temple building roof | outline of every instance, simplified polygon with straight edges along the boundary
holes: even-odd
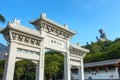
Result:
[[[86,68],[91,67],[96,67],[109,65],[115,65],[119,63],[120,63],[120,59],[112,59],[114,60],[109,60],[103,61],[95,62],[84,64],[85,69]]]

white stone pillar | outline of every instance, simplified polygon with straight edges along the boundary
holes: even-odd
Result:
[[[71,73],[70,60],[70,49],[69,48],[70,44],[69,46],[69,41],[67,41],[67,47],[66,45],[67,51],[67,52],[64,57],[64,80],[71,80]]]
[[[9,47],[9,51],[8,58],[6,60],[5,68],[4,73],[3,80],[13,80],[14,76],[15,63],[16,59],[17,47],[17,43],[11,42]]]
[[[36,76],[37,74],[36,79],[37,80],[44,80],[44,58],[45,54],[44,51],[45,53],[44,43],[42,42],[40,51],[40,55],[38,63],[36,69]]]
[[[40,54],[38,64],[37,63],[38,67],[36,67],[37,69],[36,68],[36,73],[37,77],[36,75],[36,80],[44,80],[44,64],[45,50],[45,42],[44,44],[45,40],[44,38],[41,42]],[[46,37],[46,33],[43,28],[42,26],[42,22],[41,24],[41,28],[40,33],[43,37]]]
[[[79,80],[84,80],[84,70],[83,59],[81,59],[81,67],[79,69]]]
[[[36,73],[35,76],[36,74],[35,80],[38,80],[39,72],[39,62],[37,62],[36,67]]]

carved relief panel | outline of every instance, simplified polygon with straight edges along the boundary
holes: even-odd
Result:
[[[45,47],[49,49],[58,50],[56,51],[66,52],[66,41],[61,39],[50,36],[47,36],[45,39]]]

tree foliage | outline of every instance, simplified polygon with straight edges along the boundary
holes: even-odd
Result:
[[[88,44],[87,42],[86,46],[83,47],[90,49],[88,50],[90,50],[90,54],[89,52],[84,59],[84,62],[87,63],[100,61],[114,59],[120,58],[120,38],[118,38],[113,41],[108,40],[103,42],[102,41],[91,43],[93,44]]]
[[[36,68],[35,70],[36,66],[35,63],[31,62],[33,61],[27,60],[19,60],[21,61],[17,61],[15,67],[15,71],[14,80],[35,80],[35,72]]]
[[[2,80],[4,69],[5,64],[5,60],[0,60],[0,80]]]
[[[53,51],[50,51],[46,53],[45,58],[45,74],[46,78],[45,76],[46,80],[51,80],[56,77],[53,76],[57,75],[58,77],[56,78],[58,78],[62,77],[63,79],[63,65],[64,67],[63,63],[64,63],[63,55],[61,55],[61,53]]]
[[[0,13],[0,22],[4,23],[5,21],[4,15],[3,17]]]

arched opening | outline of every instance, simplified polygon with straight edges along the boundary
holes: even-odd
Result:
[[[24,60],[20,60],[16,61],[14,75],[14,80],[35,80],[36,70],[36,65],[33,61],[32,63],[32,60],[28,60],[22,59]]]
[[[47,51],[45,54],[45,80],[63,80],[64,76],[64,56],[61,52],[53,51]]]

